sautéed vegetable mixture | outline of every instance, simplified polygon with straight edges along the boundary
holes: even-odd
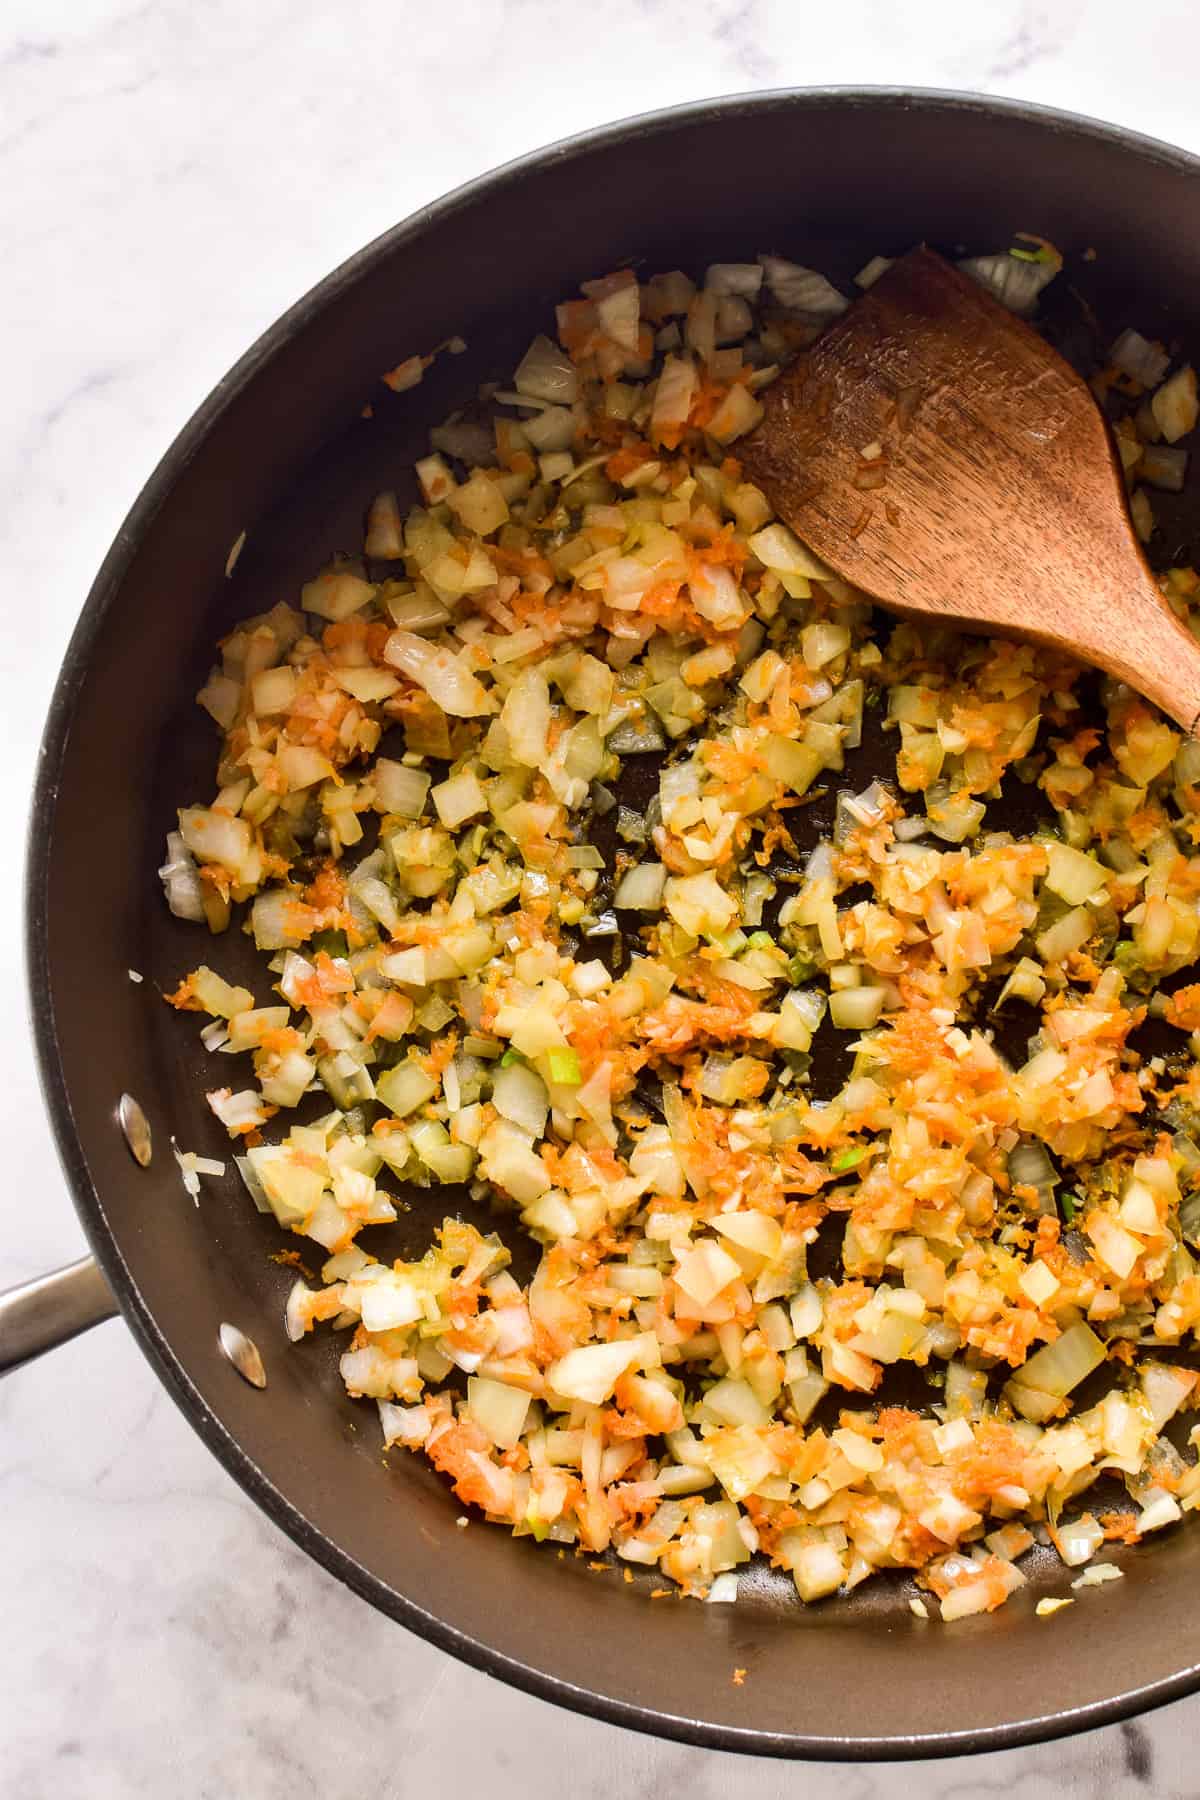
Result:
[[[759,420],[761,389],[848,301],[819,274],[768,256],[689,277],[618,272],[584,285],[503,385],[434,432],[413,506],[384,491],[371,502],[361,552],[318,571],[297,598],[235,629],[199,698],[223,734],[213,802],[181,810],[163,874],[171,910],[218,933],[243,917],[263,960],[255,993],[200,965],[169,999],[209,1018],[213,1112],[240,1146],[238,1164],[255,1202],[324,1256],[319,1285],[297,1279],[285,1315],[293,1340],[323,1323],[346,1334],[340,1368],[349,1394],[377,1401],[384,1442],[424,1454],[463,1500],[515,1532],[653,1567],[691,1594],[732,1598],[740,1566],[761,1551],[810,1602],[887,1569],[912,1570],[948,1620],[997,1606],[1023,1582],[1018,1560],[1037,1538],[1073,1569],[1200,1504],[1200,1466],[1173,1416],[1197,1404],[1198,1375],[1180,1363],[1200,1320],[1200,988],[1172,980],[1200,954],[1200,751],[1136,696],[1029,645],[964,638],[884,617],[812,557],[739,470],[738,441]],[[1152,489],[1179,489],[1197,408],[1195,374],[1128,330],[1093,384],[1122,414],[1116,429],[1140,534],[1154,531]],[[1030,313],[1059,258],[1031,241],[967,266],[1016,309]],[[376,1260],[371,1232],[416,1185],[445,1218],[419,1262]],[[842,771],[867,725],[887,745],[887,776],[854,793]],[[862,447],[864,505],[885,503],[888,442]],[[1161,580],[1186,619],[1199,578],[1175,566]],[[531,1280],[517,1281],[506,1246],[524,1235],[540,1251]],[[997,802],[1016,793],[1029,834],[1003,829]],[[466,1198],[494,1207],[496,1231],[458,1217]],[[183,1155],[188,1186],[214,1165]],[[1149,1018],[1167,1050],[1138,1049]]]

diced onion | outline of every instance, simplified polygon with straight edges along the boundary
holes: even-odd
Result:
[[[775,256],[764,255],[759,257],[770,292],[781,306],[805,315],[815,321],[825,322],[848,310],[849,302],[821,273]]]
[[[1194,369],[1189,365],[1181,369],[1156,391],[1151,400],[1151,408],[1155,421],[1168,444],[1172,444],[1194,429],[1200,409],[1197,394],[1197,382]]]
[[[420,686],[448,713],[457,717],[473,717],[495,711],[495,702],[466,666],[460,656],[448,650],[435,648],[411,632],[397,631],[389,637],[384,653],[388,662],[408,675]]]
[[[1060,1400],[1067,1395],[1105,1359],[1104,1344],[1085,1322],[1081,1321],[1070,1327],[1058,1338],[1027,1359],[1020,1369],[1020,1385]]]
[[[519,393],[556,405],[571,405],[576,398],[578,387],[577,371],[569,358],[547,337],[540,335],[533,340],[514,375],[514,385]]]
[[[180,833],[169,832],[166,841],[166,861],[157,873],[163,884],[169,909],[177,917],[202,923],[206,917],[197,866]]]
[[[1018,259],[1006,251],[995,254],[968,258],[959,262],[958,267],[990,291],[995,299],[1012,311],[1023,316],[1032,315],[1042,291],[1056,276],[1061,265],[1055,262]]]
[[[1116,339],[1109,353],[1109,360],[1114,368],[1149,388],[1157,387],[1165,376],[1171,358],[1161,345],[1150,342],[1133,329],[1125,329]]]
[[[666,880],[666,870],[661,863],[648,862],[636,865],[623,876],[614,893],[613,904],[619,910],[631,910],[652,913],[661,910]]]

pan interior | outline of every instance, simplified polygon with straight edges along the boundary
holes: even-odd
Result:
[[[488,378],[507,377],[530,337],[581,279],[630,263],[647,272],[776,252],[822,269],[843,287],[868,258],[926,239],[947,252],[994,250],[1025,229],[1050,237],[1066,252],[1073,291],[1058,323],[1064,347],[1084,360],[1122,325],[1200,346],[1200,243],[1193,229],[1200,179],[1192,166],[1044,114],[929,98],[819,95],[725,103],[614,131],[495,178],[373,247],[300,307],[241,365],[164,463],[103,571],[67,664],[32,829],[33,1002],[55,1119],[89,1232],[153,1360],[204,1435],[284,1527],[369,1598],[450,1649],[538,1691],[618,1720],[722,1746],[809,1755],[938,1754],[1092,1724],[1192,1686],[1190,1584],[1200,1567],[1200,1540],[1185,1527],[1122,1556],[1126,1580],[1089,1594],[1049,1629],[1032,1611],[1042,1593],[1062,1590],[1062,1569],[1048,1552],[1004,1611],[947,1629],[913,1618],[904,1579],[877,1578],[847,1598],[803,1608],[790,1582],[756,1569],[736,1608],[649,1599],[652,1584],[475,1523],[458,1529],[459,1503],[420,1459],[381,1452],[374,1406],[345,1398],[329,1333],[286,1346],[281,1311],[293,1271],[272,1258],[297,1244],[253,1211],[232,1170],[190,1205],[167,1143],[223,1157],[229,1148],[202,1095],[228,1078],[200,1050],[194,1019],[172,1013],[157,997],[202,959],[265,994],[258,959],[237,932],[218,943],[167,915],[154,874],[176,805],[211,797],[216,734],[193,703],[215,641],[235,620],[287,599],[332,552],[358,550],[366,501],[381,487],[405,487],[428,430]],[[265,1394],[245,1387],[217,1351],[216,1331],[228,1319],[255,1338],[269,1373]],[[159,1151],[147,1172],[130,1163],[113,1117],[123,1089],[149,1114]],[[379,374],[454,332],[468,341],[463,356],[440,356],[419,388],[394,396]],[[1189,553],[1195,490],[1163,513],[1156,553],[1169,562]],[[397,1227],[396,1252],[422,1248],[444,1207],[435,1189]],[[855,788],[890,768],[891,749],[869,739],[844,779]],[[247,543],[230,579],[223,573],[228,550],[244,529]]]

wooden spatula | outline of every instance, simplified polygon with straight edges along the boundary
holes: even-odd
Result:
[[[838,574],[898,613],[944,617],[971,629],[1032,637],[1100,667],[1142,692],[1190,732],[1200,726],[1200,645],[1169,611],[1133,534],[1122,476],[1108,429],[1085,382],[1040,336],[937,254],[922,247],[902,257],[765,392],[765,419],[735,448],[745,470],[801,539]]]

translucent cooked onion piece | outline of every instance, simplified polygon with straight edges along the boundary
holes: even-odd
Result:
[[[514,374],[514,385],[518,393],[553,404],[570,405],[577,396],[578,378],[574,365],[552,340],[542,334],[534,339]]]
[[[411,678],[447,713],[455,717],[477,717],[496,711],[495,702],[466,664],[461,654],[431,645],[410,631],[396,631],[388,638],[384,653],[388,662]]]
[[[1036,1419],[1046,1400],[1052,1411],[1089,1374],[1104,1360],[1104,1345],[1087,1324],[1081,1320],[1023,1363],[1019,1376],[1009,1382],[1006,1389],[1015,1407],[1024,1417]]]
[[[1170,363],[1170,356],[1160,345],[1149,341],[1132,328],[1122,331],[1114,342],[1109,353],[1110,362],[1114,368],[1148,388],[1155,388],[1163,381]]]
[[[158,872],[170,911],[177,917],[195,922],[205,922],[205,912],[197,865],[181,834],[176,831],[167,834],[166,847],[166,860]]]
[[[771,294],[779,305],[817,321],[826,322],[847,310],[850,302],[818,271],[801,266],[776,256],[764,255],[759,258]]]
[[[958,267],[991,292],[994,298],[1011,311],[1028,318],[1035,311],[1040,294],[1059,272],[1061,259],[1031,260],[1008,251],[994,254],[967,258],[959,262]]]
[[[1197,396],[1197,382],[1194,369],[1189,365],[1176,373],[1156,391],[1151,400],[1151,409],[1155,423],[1168,444],[1172,445],[1194,429],[1200,409]]]

